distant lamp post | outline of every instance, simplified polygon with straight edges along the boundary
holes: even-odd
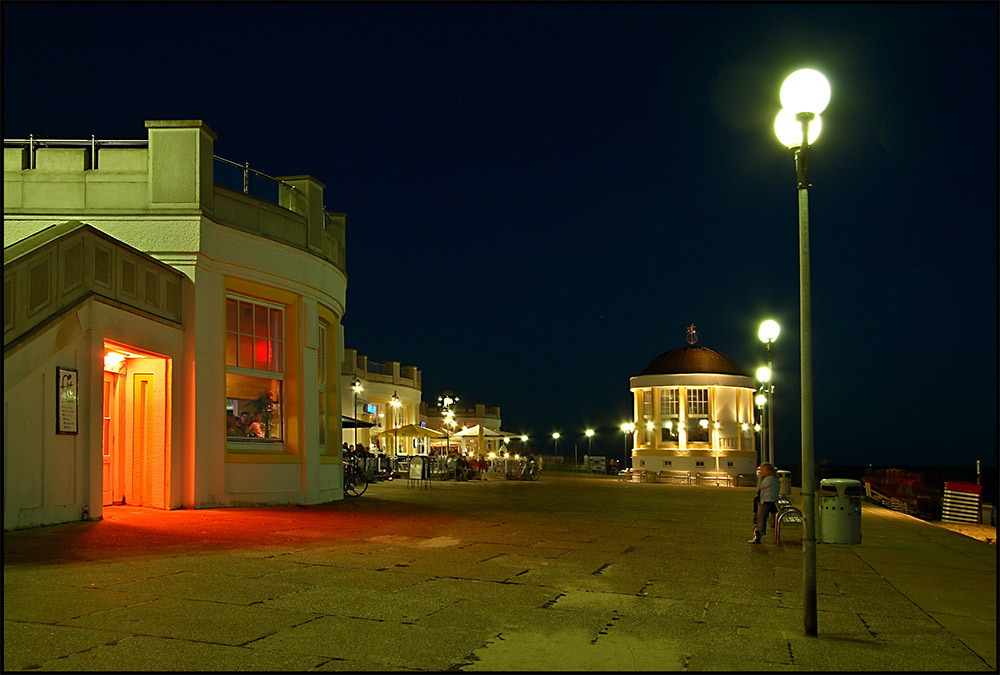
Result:
[[[354,416],[355,438],[355,451],[358,447],[358,420],[357,405],[358,395],[363,389],[361,382],[357,376],[355,376],[352,382],[352,387],[354,394]]]
[[[398,417],[400,408],[402,404],[395,391],[390,401],[390,405],[393,411],[393,419],[394,441],[393,456],[398,455],[398,435],[399,421]]]
[[[765,431],[761,442],[761,463],[765,462],[769,462],[773,464],[773,459],[770,455],[768,443],[771,435],[772,424],[770,420],[774,409],[769,405],[770,399],[770,386],[771,372],[770,368],[766,366],[757,368],[756,377],[760,384],[759,393],[756,399],[757,404],[761,407],[763,418],[761,421]]]
[[[764,410],[767,400],[766,396],[758,391],[754,401],[759,411],[759,421],[754,428],[758,435],[760,450],[760,458],[758,464],[766,462],[765,431],[766,428],[763,423],[763,419],[765,414]]]
[[[628,443],[627,443],[629,435],[634,433],[635,428],[635,424],[631,422],[623,423],[620,428],[624,435],[623,439],[624,441],[624,448],[623,452],[625,465],[625,468],[629,468],[628,453]]]
[[[814,461],[813,400],[810,267],[809,250],[808,165],[808,147],[817,140],[822,127],[820,115],[826,108],[831,98],[831,88],[825,76],[813,69],[801,69],[788,76],[780,88],[780,100],[783,107],[775,119],[775,132],[781,142],[794,152],[797,177],[799,234],[800,292],[801,408],[801,452],[803,511],[805,523],[803,543],[804,561],[804,590],[803,605],[804,633],[809,636],[817,636],[816,543],[815,477]]]
[[[551,434],[554,441],[554,455],[558,455],[558,439],[560,438],[560,434],[559,432],[555,432]]]
[[[596,432],[592,429],[586,429],[585,434],[588,439],[588,459],[592,454],[592,439]],[[578,463],[575,455],[576,470],[580,470],[579,469]]]
[[[767,345],[767,366],[773,377],[773,367],[771,349],[771,345],[778,337],[780,333],[780,326],[775,320],[765,320],[758,329],[758,338]],[[767,417],[768,461],[773,465],[775,461],[774,454],[774,442],[773,423],[774,411],[773,407],[774,387],[773,382],[769,379],[769,383],[768,392],[771,403],[767,412]]]
[[[457,423],[454,419],[454,412],[451,406],[458,402],[459,398],[450,392],[446,392],[438,397],[438,404],[444,417],[444,427],[446,431],[446,457],[450,452],[450,434],[448,427],[453,431]]]

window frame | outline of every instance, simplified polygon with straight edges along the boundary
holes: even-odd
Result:
[[[225,387],[226,415],[236,413],[234,401],[247,401],[253,399],[242,399],[231,396],[228,380],[230,376],[253,378],[272,382],[278,393],[274,405],[278,405],[278,436],[262,438],[229,435],[227,428],[226,445],[228,451],[248,452],[284,452],[287,441],[286,388],[287,362],[288,308],[282,303],[227,290],[224,297],[225,361],[225,373],[227,382]],[[253,308],[250,333],[242,332],[240,322],[240,303],[250,304]],[[256,340],[264,340],[267,344],[268,361],[265,368],[256,368]],[[241,337],[250,338],[250,367],[241,364]],[[259,308],[267,310],[265,324],[267,335],[258,336],[255,329]],[[236,322],[234,331],[229,321],[229,301],[236,301]],[[231,355],[230,335],[235,335],[234,351]],[[272,317],[275,311],[280,313],[276,325]],[[270,335],[274,327],[279,335]],[[277,350],[277,356],[271,356]]]

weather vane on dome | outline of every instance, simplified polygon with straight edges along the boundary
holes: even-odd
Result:
[[[687,341],[690,345],[694,345],[698,340],[698,335],[696,329],[695,324],[692,323],[687,329]]]

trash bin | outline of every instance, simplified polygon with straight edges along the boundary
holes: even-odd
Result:
[[[780,486],[779,490],[780,494],[789,495],[791,494],[791,472],[787,470],[777,470],[777,474],[780,482]]]
[[[861,544],[861,503],[862,487],[860,481],[848,479],[830,478],[820,480],[818,519],[819,523],[818,540],[823,543]]]

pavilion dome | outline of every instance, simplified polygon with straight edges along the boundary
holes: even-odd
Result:
[[[726,356],[709,348],[693,345],[664,352],[651,361],[640,375],[667,375],[690,374],[722,374],[749,377],[736,363]]]

